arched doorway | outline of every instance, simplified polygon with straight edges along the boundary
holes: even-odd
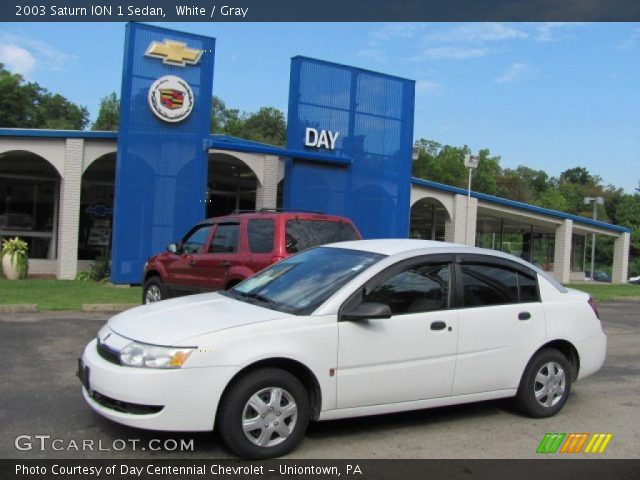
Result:
[[[446,209],[442,203],[435,199],[431,198],[422,198],[412,205],[410,213],[410,238],[441,241],[445,241],[446,226],[450,221],[450,217]]]
[[[112,231],[113,209],[116,160],[116,152],[103,155],[91,163],[83,174],[81,188],[80,213],[78,244],[78,260],[93,260],[101,256],[110,256]]]
[[[224,153],[211,153],[209,157],[206,199],[206,218],[226,215],[235,211],[256,210],[256,193],[259,183],[257,176],[247,164],[233,155]]]
[[[52,260],[56,258],[60,175],[51,163],[44,158],[31,152],[23,150],[14,150],[0,153],[0,240],[11,237],[19,237],[29,245],[29,259],[48,259]]]

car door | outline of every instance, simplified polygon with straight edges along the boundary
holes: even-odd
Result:
[[[238,257],[239,231],[240,227],[239,222],[231,222],[219,223],[216,227],[206,252],[199,256],[197,263],[197,279],[199,286],[202,291],[218,290],[225,288],[230,269],[234,266],[242,262]]]
[[[211,224],[203,224],[195,227],[185,236],[180,244],[179,249],[174,260],[167,265],[167,286],[173,295],[181,295],[199,292],[196,267],[199,258],[203,253],[205,247],[208,243],[213,227]]]
[[[450,396],[454,375],[456,356],[458,328],[457,312],[454,308],[451,256],[428,256],[400,263],[378,275],[355,293],[342,307],[341,313],[365,302],[383,303],[391,307],[392,317],[384,319],[370,319],[362,321],[339,321],[339,338],[337,378],[337,408],[349,408]]]
[[[453,394],[460,395],[517,388],[525,365],[546,334],[546,325],[544,311],[539,295],[536,273],[517,263],[482,255],[461,256],[457,264],[458,298],[460,302],[459,321],[458,355]]]

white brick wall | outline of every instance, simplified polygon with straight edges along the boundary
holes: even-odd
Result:
[[[624,232],[615,240],[614,247],[614,252],[612,274],[612,283],[627,283],[628,279],[629,247],[630,249],[630,233]]]
[[[570,281],[570,263],[573,225],[573,221],[568,219],[563,221],[563,223],[556,228],[554,258],[554,265],[553,274],[557,280],[563,283],[566,283]]]
[[[471,198],[469,203],[467,197],[462,195],[456,194],[453,203],[453,214],[452,225],[447,229],[445,224],[445,236],[447,241],[452,241],[456,243],[471,245],[475,245],[476,228],[477,218],[477,199]],[[467,233],[467,209],[469,209],[469,230]]]
[[[279,156],[265,155],[264,157],[263,176],[261,180],[260,178],[261,184],[257,186],[256,197],[256,209],[258,210],[264,208],[276,208],[277,200],[278,171],[279,163]]]
[[[77,272],[77,263],[79,219],[81,184],[84,150],[84,139],[66,139],[65,150],[64,173],[61,181],[59,215],[58,240],[58,265],[57,278],[62,279],[74,279]]]

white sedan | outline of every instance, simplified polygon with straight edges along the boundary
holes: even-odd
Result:
[[[118,423],[146,429],[174,431],[209,431],[216,427],[225,443],[241,457],[266,458],[287,454],[302,440],[309,422],[419,409],[515,396],[519,409],[534,418],[555,415],[567,401],[572,382],[596,372],[603,364],[607,346],[595,304],[587,294],[567,289],[532,265],[505,253],[453,244],[415,240],[371,240],[334,244],[310,249],[269,267],[230,290],[169,300],[135,308],[112,317],[85,349],[78,366],[85,400],[96,412]]]

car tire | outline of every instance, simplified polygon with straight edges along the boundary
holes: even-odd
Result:
[[[533,418],[543,418],[553,416],[564,406],[570,393],[573,368],[571,364],[561,352],[552,348],[547,348],[536,353],[529,363],[522,377],[515,400],[520,411]]]
[[[144,304],[153,303],[167,298],[167,293],[166,288],[161,278],[157,276],[152,276],[145,281],[143,285],[142,302]]]
[[[310,403],[308,393],[303,385],[294,375],[277,368],[262,368],[248,373],[234,382],[222,398],[217,417],[217,429],[226,446],[243,458],[256,459],[264,459],[282,456],[297,447],[303,439],[310,419]]]

